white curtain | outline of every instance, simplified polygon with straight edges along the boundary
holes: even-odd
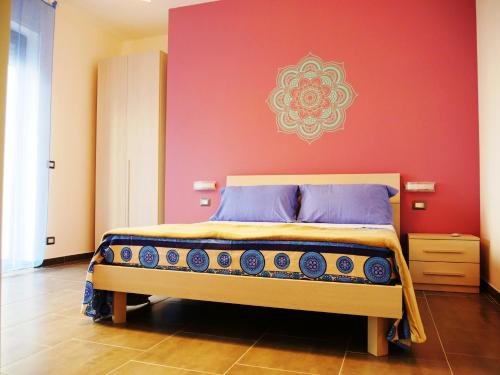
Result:
[[[8,73],[5,140],[2,239],[2,272],[37,266],[41,264],[44,258],[47,226],[49,173],[48,165],[50,149],[50,119],[52,64],[55,5],[41,0],[12,0],[11,33]]]

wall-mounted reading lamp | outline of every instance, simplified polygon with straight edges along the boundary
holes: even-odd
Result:
[[[435,182],[406,182],[405,186],[405,190],[409,192],[435,192]]]
[[[216,190],[216,181],[195,181],[193,184],[193,189],[196,191],[211,191]]]

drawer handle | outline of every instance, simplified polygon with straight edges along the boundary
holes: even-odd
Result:
[[[464,252],[465,251],[455,250],[423,250],[424,253],[442,253],[459,254],[463,254]]]
[[[462,273],[444,272],[436,272],[424,271],[423,273],[424,275],[435,276],[442,276],[459,277],[465,277],[466,275]]]

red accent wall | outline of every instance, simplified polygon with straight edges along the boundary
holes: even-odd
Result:
[[[206,220],[217,207],[219,192],[203,193],[193,191],[192,184],[195,180],[215,180],[222,187],[228,174],[376,173],[400,172],[404,181],[437,181],[437,192],[428,194],[402,193],[402,232],[418,231],[479,233],[479,171],[475,0],[223,0],[218,2],[174,9],[170,12],[167,117],[166,186],[166,222],[190,222]],[[345,129],[334,133],[326,133],[311,145],[303,141],[295,135],[278,133],[274,115],[268,107],[266,98],[275,85],[279,68],[295,64],[310,52],[327,61],[344,62],[347,78],[358,95],[347,113]],[[422,198],[428,202],[427,211],[412,211],[411,201]],[[199,207],[199,197],[212,197],[212,207]]]

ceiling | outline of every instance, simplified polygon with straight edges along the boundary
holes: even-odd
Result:
[[[168,9],[184,6],[215,1],[217,0],[152,0],[148,1],[140,0],[60,0],[59,3],[70,3],[76,5],[94,18],[96,22],[108,29],[121,38],[126,39],[140,38],[162,34],[166,34],[168,29]]]

